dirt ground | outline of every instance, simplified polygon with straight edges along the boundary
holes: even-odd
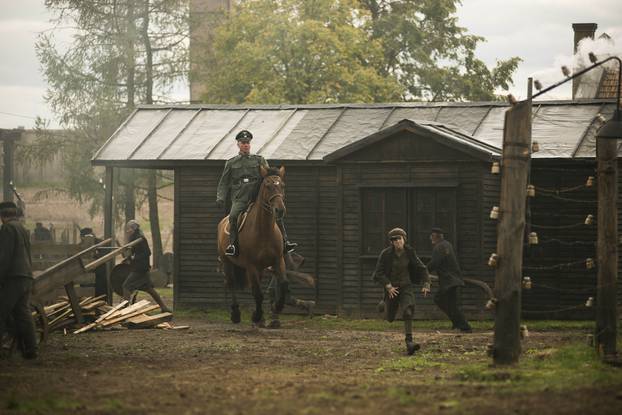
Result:
[[[216,313],[181,313],[174,319],[177,325],[190,324],[191,330],[108,330],[77,335],[53,333],[36,361],[23,361],[19,355],[0,361],[0,413],[83,414],[367,414],[393,413],[566,414],[619,414],[622,409],[622,369],[598,369],[591,361],[573,363],[576,368],[546,380],[551,371],[545,361],[553,359],[556,348],[582,340],[580,348],[589,349],[585,344],[586,329],[551,330],[533,330],[523,344],[524,357],[532,370],[489,370],[485,347],[493,339],[490,329],[479,328],[472,334],[461,335],[446,329],[433,329],[435,322],[415,323],[429,328],[416,329],[416,339],[423,347],[413,358],[405,356],[401,324],[374,323],[379,329],[348,329],[348,320],[335,329],[335,316],[316,316],[313,320],[300,316],[288,316],[280,329],[254,328],[245,313],[239,326],[228,323],[224,312]]]

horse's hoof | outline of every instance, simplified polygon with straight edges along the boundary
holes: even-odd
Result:
[[[264,328],[266,327],[265,320],[262,319],[262,320],[253,323],[253,326],[257,328]]]
[[[277,329],[281,327],[281,324],[279,320],[273,320],[269,323],[268,328],[274,329]]]
[[[265,319],[263,317],[263,312],[259,313],[255,312],[253,312],[252,319],[253,323],[257,324]]]

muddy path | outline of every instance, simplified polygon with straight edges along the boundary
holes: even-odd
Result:
[[[486,345],[491,341],[492,332],[479,329],[472,334],[461,335],[449,330],[418,330],[415,336],[423,349],[414,357],[404,357],[403,336],[396,325],[386,331],[338,330],[309,327],[304,318],[285,320],[281,329],[258,329],[245,322],[239,325],[193,317],[176,318],[175,324],[190,324],[192,329],[185,331],[145,330],[111,330],[73,335],[53,334],[36,362],[24,361],[18,356],[0,361],[0,413],[107,414],[289,414],[474,413],[488,414],[515,413],[604,414],[622,411],[622,376],[614,375],[602,384],[557,387],[556,383],[536,389],[522,379],[519,386],[511,384],[514,379],[532,373],[494,372],[493,379],[479,378],[479,368],[487,366]],[[585,332],[571,331],[533,331],[523,345],[526,355],[550,360],[549,351],[585,337]]]

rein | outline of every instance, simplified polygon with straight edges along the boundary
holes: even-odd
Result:
[[[282,200],[284,196],[282,193],[277,193],[273,195],[266,201],[262,201],[262,207],[267,211],[272,214],[272,206],[271,204],[272,200],[278,197],[280,197]]]

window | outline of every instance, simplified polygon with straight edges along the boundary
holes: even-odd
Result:
[[[430,229],[434,226],[440,226],[446,231],[449,239],[456,244],[455,223],[456,202],[455,193],[455,188],[389,188],[385,189],[370,188],[362,190],[362,255],[377,255],[387,244],[386,235],[387,231],[395,227],[403,227],[409,235],[409,243],[414,245],[419,255],[431,255],[431,244],[429,239]]]

